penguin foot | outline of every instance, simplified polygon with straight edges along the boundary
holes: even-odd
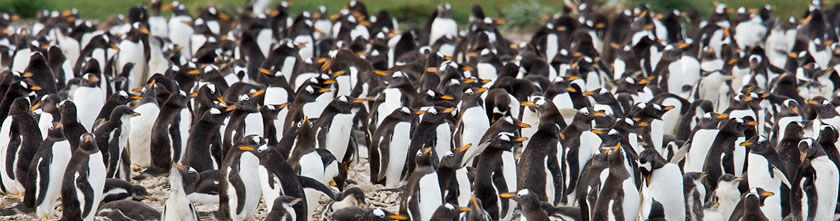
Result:
[[[22,198],[24,195],[24,193],[22,192],[18,192],[17,194],[7,195],[8,197],[16,199]]]

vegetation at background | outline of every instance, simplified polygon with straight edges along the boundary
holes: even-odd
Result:
[[[496,18],[499,12],[504,14],[508,23],[507,27],[526,28],[541,24],[543,15],[555,14],[563,9],[563,0],[360,0],[365,3],[370,13],[375,15],[379,10],[386,10],[401,22],[409,25],[414,24],[424,24],[440,2],[447,2],[451,4],[453,17],[460,23],[465,23],[469,17],[472,5],[481,4],[487,15]],[[129,8],[148,2],[148,0],[0,0],[0,11],[19,15],[23,18],[33,18],[40,10],[63,10],[76,8],[83,17],[96,19],[104,21],[118,14],[126,14]],[[761,7],[767,4],[775,6],[775,14],[784,18],[791,16],[800,16],[807,8],[811,0],[720,0],[731,8],[736,9],[741,6],[750,7]],[[640,4],[648,4],[656,11],[665,12],[677,9],[684,11],[691,9],[697,9],[703,16],[707,15],[714,9],[713,0],[620,0],[630,7]],[[199,10],[212,6],[230,14],[237,14],[236,9],[243,6],[247,0],[179,0],[188,6],[194,16],[198,15]],[[329,13],[335,13],[343,6],[347,4],[349,0],[293,0],[291,12],[294,16],[305,10],[312,11],[323,5],[327,7]],[[173,0],[164,0],[166,4]],[[274,0],[275,5],[281,0]]]

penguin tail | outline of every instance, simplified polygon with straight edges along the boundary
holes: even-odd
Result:
[[[19,213],[18,207],[23,207],[21,203],[16,206],[8,208],[4,208],[0,209],[0,216],[10,216],[15,215]],[[24,211],[19,211],[22,212]]]

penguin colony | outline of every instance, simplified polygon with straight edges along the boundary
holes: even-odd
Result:
[[[251,0],[234,18],[210,6],[193,18],[182,3],[154,0],[104,23],[81,19],[75,10],[40,13],[33,26],[13,27],[13,16],[3,14],[0,18],[0,190],[14,206],[0,210],[0,215],[28,214],[31,219],[93,220],[98,217],[113,220],[252,220],[261,204],[268,210],[265,220],[310,220],[317,216],[330,220],[838,220],[840,120],[840,5],[830,8],[815,0],[801,18],[779,19],[771,16],[772,7],[733,10],[720,3],[706,20],[693,11],[656,13],[643,6],[607,15],[590,3],[570,4],[563,13],[545,17],[545,24],[526,42],[512,43],[496,29],[504,20],[487,17],[480,6],[474,6],[468,25],[460,27],[452,18],[449,4],[439,5],[425,26],[402,30],[387,10],[370,15],[362,2],[352,1],[336,14],[326,14],[326,8],[291,16],[289,1],[270,9],[271,0]],[[397,212],[366,204],[362,183],[377,184],[379,191],[399,193]],[[152,198],[140,181],[157,177],[169,177],[164,208],[154,208],[143,201]],[[368,167],[367,181],[348,176],[350,168]],[[195,205],[218,205],[214,211],[197,211]],[[167,20],[160,11],[173,12]]]

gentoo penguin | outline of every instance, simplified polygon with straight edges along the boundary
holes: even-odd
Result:
[[[408,107],[402,107],[392,111],[382,122],[376,130],[372,139],[372,143],[369,153],[369,157],[371,164],[371,177],[373,182],[378,183],[384,183],[386,187],[396,187],[402,179],[407,157],[407,153],[411,140],[411,135],[416,122],[414,113]]]
[[[742,176],[746,160],[747,154],[745,148],[739,145],[746,140],[744,131],[750,124],[754,124],[753,121],[747,122],[741,119],[732,119],[730,118],[722,122],[720,126],[720,131],[713,142],[711,147],[707,153],[703,168],[703,172],[707,174],[706,180],[708,184],[709,190],[715,190],[717,185],[718,180],[723,174],[728,173],[737,176]],[[725,208],[721,208],[722,213],[725,217]]]
[[[109,96],[102,108],[99,112],[99,115],[95,118],[97,119],[97,123],[101,123],[102,120],[106,121],[110,120],[111,113],[116,107],[120,105],[124,105],[128,104],[132,100],[128,93],[124,90],[120,90]]]
[[[65,139],[61,123],[55,121],[52,127],[48,130],[47,138],[43,141],[31,163],[29,168],[38,168],[30,170],[26,176],[31,178],[24,184],[26,191],[22,203],[16,206],[16,210],[27,213],[35,210],[37,218],[44,219],[54,215],[57,200],[61,190],[62,180],[65,171],[72,155],[72,151],[69,142]]]
[[[714,114],[710,112],[703,115],[697,123],[691,133],[689,140],[687,141],[689,144],[683,165],[683,172],[702,172],[703,167],[709,151],[712,147],[712,145],[721,130],[716,126],[721,120],[729,118],[727,115]]]
[[[285,195],[304,199],[304,188],[309,188],[318,190],[324,193],[331,198],[336,198],[329,188],[320,182],[312,178],[298,175],[292,168],[286,160],[282,153],[275,147],[270,147],[266,145],[261,145],[258,150],[260,163],[257,169],[264,195],[263,196],[264,200],[274,197],[275,198],[281,195]],[[306,219],[307,212],[306,203],[301,203],[294,205],[296,220]],[[267,200],[265,205],[273,207],[274,200]]]
[[[259,143],[254,143],[251,138],[256,137],[244,137],[235,148],[231,148],[226,156],[219,170],[220,176],[219,191],[220,205],[216,216],[223,219],[242,220],[248,219],[253,216],[256,212],[262,190],[260,186],[260,179],[257,170],[253,170],[259,165],[259,160],[255,149]]]
[[[352,138],[353,120],[355,113],[361,108],[365,108],[361,105],[367,101],[364,99],[354,99],[348,96],[339,96],[328,105],[318,118],[316,126],[316,132],[318,148],[327,149],[334,155],[336,159],[342,162],[347,162],[348,154],[353,155],[357,155],[354,153],[349,153],[355,145],[351,143]]]
[[[406,185],[406,191],[400,203],[400,213],[408,215],[411,220],[431,220],[435,211],[443,202],[438,176],[432,164],[433,157],[431,154],[433,149],[430,147],[417,151],[415,158],[416,168],[409,177]]]
[[[608,157],[609,169],[607,177],[599,194],[593,212],[593,220],[627,220],[637,216],[639,209],[640,196],[634,181],[631,172],[627,170],[624,164],[625,158],[624,150],[618,145],[611,149]]]
[[[445,3],[438,5],[437,10],[433,19],[430,25],[429,36],[429,42],[427,42],[427,45],[432,45],[440,38],[449,36],[450,37],[454,37],[458,36],[458,27],[456,21],[452,18],[451,11],[451,4]]]
[[[129,88],[141,88],[150,75],[146,73],[148,65],[147,64],[146,53],[143,39],[149,34],[149,31],[138,22],[131,25],[131,29],[120,43],[120,49],[117,56],[116,66],[117,70],[123,70],[123,67],[127,64],[133,64],[132,69],[127,73],[121,73],[128,75],[126,76]]]
[[[149,34],[156,37],[163,38],[169,37],[167,20],[161,14],[162,4],[163,0],[153,0],[148,3],[150,14],[148,18]]]
[[[456,124],[455,132],[453,138],[453,143],[460,148],[469,144],[476,146],[477,147],[468,149],[465,158],[470,165],[475,157],[484,150],[478,148],[480,142],[485,133],[491,126],[489,117],[486,114],[481,94],[487,90],[486,88],[477,89],[469,88],[464,91],[464,95],[459,106],[459,118]]]
[[[699,172],[688,172],[683,175],[683,184],[684,194],[686,201],[686,210],[687,220],[696,221],[703,220],[704,216],[704,202],[706,199],[706,189],[702,182],[702,181],[706,175]]]
[[[101,204],[105,204],[111,202],[126,199],[130,199],[138,201],[145,199],[151,199],[151,196],[148,192],[144,187],[140,185],[136,185],[132,184],[127,181],[119,179],[107,178],[103,190],[103,196]]]
[[[677,164],[667,162],[660,154],[653,149],[648,148],[639,153],[639,168],[645,180],[640,190],[645,193],[642,197],[640,208],[639,218],[643,220],[650,219],[654,219],[655,209],[655,205],[662,206],[662,218],[666,220],[683,220],[686,218],[685,213],[685,199],[683,194],[670,194],[674,191],[684,192],[681,177],[683,176]]]
[[[316,149],[316,134],[313,123],[307,117],[302,121],[297,123],[296,136],[287,136],[286,139],[295,139],[290,151],[289,162],[294,170],[298,171],[300,175],[312,178],[325,185],[329,184],[331,181],[338,180],[343,186],[343,182],[339,179],[335,179],[340,174],[339,163],[333,155],[328,150],[322,149]],[[304,192],[308,210],[306,215],[311,217],[313,213],[321,194],[317,190],[308,189],[304,189]],[[281,146],[287,141],[281,141]],[[248,137],[242,138],[247,139]]]
[[[440,179],[439,183],[440,183],[445,202],[455,204],[462,207],[468,207],[472,189],[472,185],[469,179],[468,170],[466,166],[466,161],[464,161],[465,153],[473,145],[468,145],[466,146],[451,150],[443,154],[437,169],[437,172]]]
[[[533,194],[538,200],[556,204],[565,191],[563,183],[564,182],[561,167],[561,160],[556,152],[565,150],[561,144],[560,127],[552,122],[547,122],[539,125],[539,129],[529,140],[528,146],[524,149],[517,163],[517,187],[521,189],[530,189],[529,194]]]
[[[397,71],[392,74],[387,86],[379,95],[371,108],[371,112],[370,116],[371,120],[371,125],[368,130],[375,131],[383,122],[388,115],[401,107],[409,107],[413,101],[415,96],[416,90],[406,73],[401,71]]]
[[[779,156],[770,144],[770,141],[764,136],[755,136],[749,140],[740,144],[748,149],[747,167],[745,173],[748,177],[749,189],[761,188],[774,193],[780,193],[778,197],[769,198],[765,200],[763,208],[765,216],[772,220],[780,220],[787,216],[790,211],[789,207],[782,205],[789,205],[791,184],[788,177],[784,173],[785,167]]]
[[[422,117],[413,134],[411,143],[409,147],[409,153],[428,147],[432,147],[432,153],[433,159],[432,163],[433,167],[437,167],[443,155],[451,149],[451,144],[452,130],[450,125],[452,124],[451,119],[454,108],[435,107],[424,107],[423,110],[415,112]],[[412,162],[414,157],[409,157],[409,163],[408,172],[413,171],[415,166]]]
[[[93,134],[87,133],[81,136],[80,146],[73,154],[67,166],[64,176],[61,193],[62,203],[62,219],[71,220],[94,220],[94,216],[103,196],[103,191],[106,178],[106,168]]]
[[[265,130],[264,122],[262,118],[262,114],[259,109],[258,101],[259,97],[264,94],[265,90],[260,90],[253,93],[240,95],[237,102],[226,109],[226,111],[231,111],[231,114],[225,127],[222,139],[222,156],[224,157],[234,143],[245,136],[252,135],[256,135],[262,137]]]
[[[183,148],[185,146],[189,133],[181,133],[190,125],[179,125],[184,123],[189,124],[191,119],[188,113],[185,117],[182,113],[183,109],[187,108],[190,97],[183,91],[179,91],[171,94],[161,107],[158,117],[152,128],[150,143],[150,153],[152,157],[150,167],[143,173],[151,175],[157,175],[166,174],[172,163],[179,162],[185,151]]]
[[[156,209],[147,204],[129,199],[125,199],[102,204],[97,213],[96,216],[101,217],[106,217],[112,220],[157,220],[161,217],[161,213]]]
[[[797,169],[795,178],[792,181],[793,186],[791,190],[791,216],[804,220],[829,220],[833,219],[835,212],[838,193],[838,183],[836,182],[840,177],[837,166],[829,159],[821,145],[812,138],[806,138],[799,142],[798,146],[801,153],[801,158],[802,162]]]
[[[129,143],[131,147],[129,150],[131,162],[141,167],[147,167],[151,165],[151,156],[150,152],[152,129],[157,118],[160,112],[160,108],[156,96],[155,82],[153,81],[140,90],[140,95],[131,97],[137,103],[134,107],[134,111],[141,114],[140,116],[131,118],[130,121],[131,128],[130,129]]]
[[[2,182],[0,182],[6,195],[13,195],[22,196],[25,191],[24,184],[29,179],[30,164],[39,147],[42,137],[39,131],[35,117],[30,110],[30,105],[28,99],[20,96],[13,101],[8,114],[10,115],[3,121],[3,125],[0,128],[0,156],[2,160]]]
[[[479,155],[476,168],[477,169],[473,186],[475,197],[481,200],[489,216],[495,219],[508,218],[512,216],[512,211],[515,206],[513,200],[499,197],[499,193],[506,193],[516,187],[515,182],[512,189],[506,183],[516,181],[516,177],[506,177],[505,171],[512,169],[515,171],[515,165],[507,163],[503,163],[504,154],[511,154],[512,148],[517,145],[526,140],[526,138],[516,137],[511,133],[505,132],[501,132],[479,145],[485,150]],[[506,179],[514,179],[509,181]]]
[[[77,117],[80,123],[89,131],[93,131],[95,122],[99,112],[104,105],[106,98],[101,89],[97,86],[95,82],[81,77],[80,80],[72,95],[74,104],[76,104],[77,110]]]
[[[163,10],[171,10],[173,15],[169,20],[168,25],[169,35],[169,39],[171,39],[173,44],[180,46],[185,49],[180,51],[183,57],[192,58],[190,39],[194,31],[192,24],[193,20],[185,5],[184,5],[176,1],[168,5],[163,6]]]
[[[199,117],[190,129],[190,135],[187,141],[187,149],[184,158],[181,162],[186,166],[193,168],[200,172],[217,169],[221,163],[216,160],[220,158],[221,142],[218,132],[229,112],[224,112],[218,107],[210,107],[203,113],[196,113]],[[214,145],[217,149],[213,149]]]
[[[292,207],[300,202],[304,199],[287,196],[278,196],[274,201],[273,207],[270,210],[266,217],[266,220],[279,221],[289,221],[293,220],[297,217],[295,212]]]
[[[162,221],[171,220],[198,220],[197,212],[191,201],[187,197],[183,185],[184,181],[190,182],[198,177],[192,168],[188,170],[179,164],[172,164],[172,169],[170,169],[169,174],[170,189],[168,198],[165,203],[164,209],[161,218]]]
[[[127,181],[129,177],[130,173],[131,160],[128,154],[128,142],[130,131],[130,118],[140,115],[126,105],[119,105],[112,111],[108,121],[97,127],[94,133],[99,139],[97,139],[97,145],[103,153],[104,159],[106,161],[107,175],[106,177],[123,179]]]

